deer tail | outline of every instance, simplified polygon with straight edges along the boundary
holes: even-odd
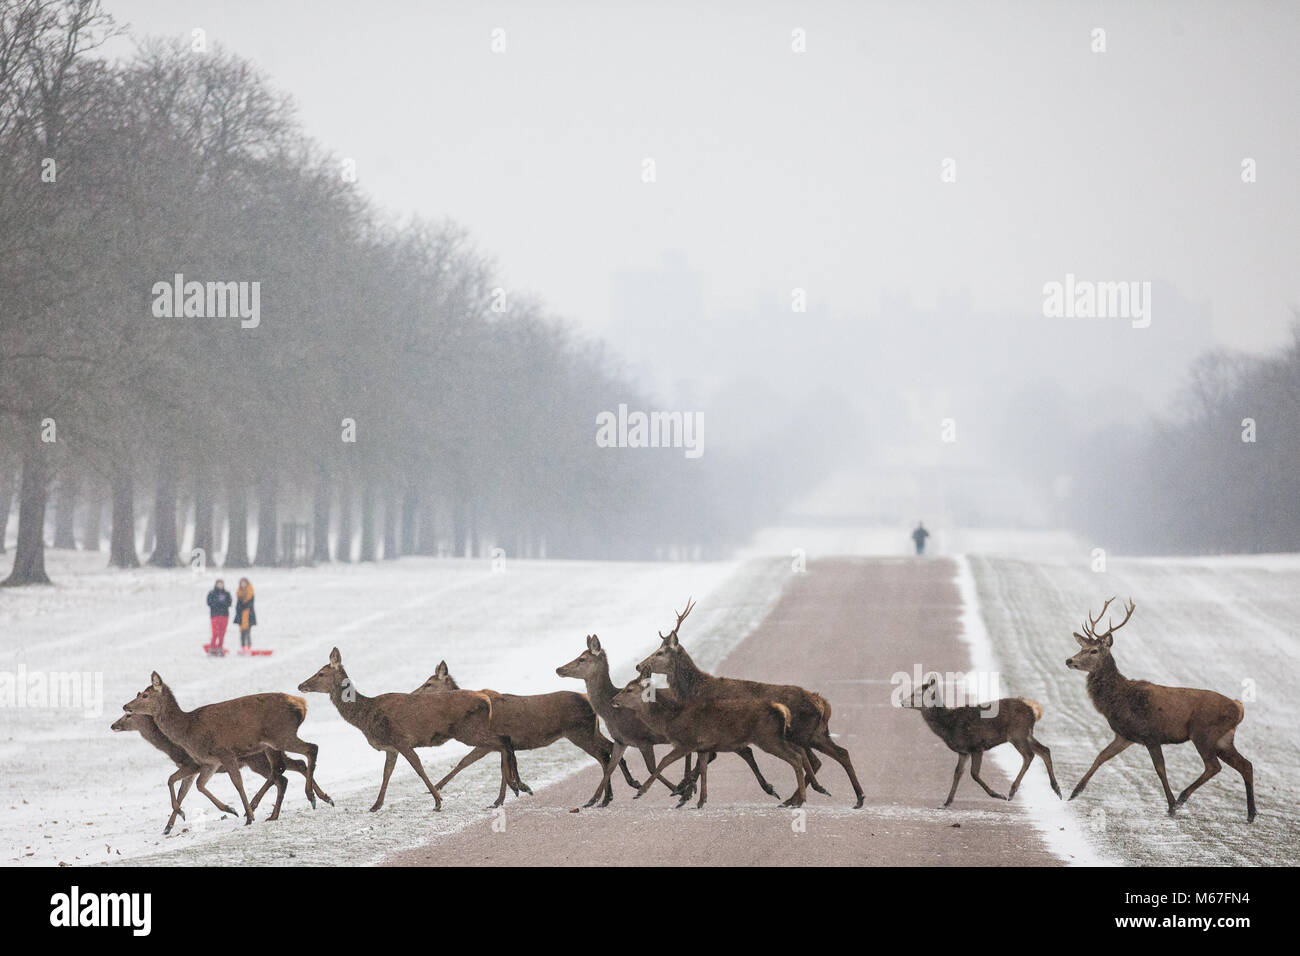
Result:
[[[820,715],[822,722],[828,725],[831,715],[831,706],[828,700],[823,697],[820,694],[812,693],[813,701]]]
[[[1044,710],[1041,704],[1034,700],[1026,698],[1020,698],[1021,702],[1027,705],[1033,713],[1035,721],[1041,720]]]
[[[780,719],[780,732],[783,740],[788,734],[791,723],[791,712],[787,706],[778,702],[772,701],[770,705]]]
[[[1232,703],[1235,705],[1237,712],[1237,723],[1240,723],[1244,718],[1244,706],[1241,700],[1233,699]]]
[[[307,713],[307,703],[305,699],[301,697],[292,695],[285,695],[288,704],[291,710],[295,712],[297,717],[297,724],[300,725],[305,720]]]
[[[491,726],[492,712],[492,705],[491,698],[488,693],[482,692],[475,692],[476,697],[481,701],[486,704],[488,719],[488,725]]]

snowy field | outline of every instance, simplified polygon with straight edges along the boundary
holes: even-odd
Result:
[[[204,597],[216,575],[147,569],[126,573],[104,569],[104,555],[50,551],[47,562],[55,587],[0,590],[0,673],[26,676],[75,671],[91,675],[79,707],[0,706],[0,860],[6,864],[148,863],[169,865],[370,863],[438,833],[478,824],[490,833],[500,763],[487,757],[447,785],[441,814],[409,765],[395,769],[383,810],[367,812],[380,784],[383,757],[339,717],[326,696],[311,693],[301,736],[321,746],[316,779],[337,804],[312,810],[303,796],[302,777],[291,773],[280,822],[264,823],[273,803],[269,793],[249,830],[194,791],[184,801],[188,817],[166,838],[168,759],[134,733],[114,733],[108,727],[157,669],[186,708],[253,692],[290,691],[321,667],[336,644],[360,692],[410,691],[424,681],[443,658],[461,685],[524,693],[586,688],[553,672],[584,649],[586,633],[597,632],[610,655],[615,681],[633,677],[632,664],[657,646],[656,630],[671,627],[674,611],[692,594],[700,605],[691,618],[692,647],[705,665],[715,663],[762,621],[790,575],[787,561],[688,563],[510,562],[498,573],[485,561],[407,558],[392,563],[291,570],[252,569],[261,625],[254,630],[254,645],[275,650],[270,658],[207,658],[200,648],[209,639]],[[520,774],[534,789],[591,763],[591,758],[563,740],[546,750],[519,752]],[[420,753],[427,772],[436,781],[469,749],[455,743]],[[230,782],[218,775],[210,789],[228,802],[235,796]],[[618,775],[615,800],[629,800],[632,794]],[[262,779],[244,772],[250,799]],[[102,708],[93,703],[96,682],[102,682]],[[238,647],[238,632],[227,632],[227,646]],[[232,589],[240,572],[222,574]]]
[[[1047,711],[1035,734],[1051,748],[1056,772],[1066,797],[1113,735],[1086,695],[1085,675],[1064,666],[1078,648],[1071,635],[1089,608],[1094,615],[1108,596],[1133,597],[1138,607],[1130,623],[1115,633],[1113,654],[1121,672],[1129,678],[1215,690],[1245,703],[1245,716],[1236,735],[1237,748],[1253,763],[1258,814],[1255,824],[1246,824],[1244,787],[1240,776],[1227,765],[1170,818],[1160,784],[1145,748],[1136,745],[1104,764],[1076,800],[1054,807],[1043,774],[1030,772],[1024,781],[1035,805],[1048,807],[1038,821],[1051,847],[1076,852],[1079,862],[1108,862],[1123,865],[1294,865],[1300,862],[1297,798],[1300,793],[1300,704],[1296,693],[1300,672],[1300,555],[1188,559],[1110,559],[1105,573],[1093,573],[1082,558],[1071,562],[970,556],[968,563],[993,660],[976,666],[993,666],[1002,673],[1003,695],[1036,698]],[[1201,774],[1203,764],[1191,743],[1164,747],[1167,774],[1175,795]],[[1063,815],[1079,825],[1066,829],[1083,834],[1083,846],[1064,847],[1055,824]],[[1019,757],[1006,746],[993,753],[1004,768],[1018,769]]]

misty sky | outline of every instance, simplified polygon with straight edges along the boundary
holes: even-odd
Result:
[[[607,331],[615,273],[658,267],[668,252],[701,275],[706,312],[736,310],[801,285],[816,304],[845,319],[881,311],[882,296],[903,294],[920,305],[962,294],[979,310],[1033,314],[1041,309],[1043,282],[1065,276],[1164,281],[1212,312],[1214,337],[1256,350],[1280,342],[1295,303],[1300,256],[1296,42],[1300,5],[1291,3],[985,4],[383,2],[222,0],[108,0],[106,6],[138,34],[187,35],[197,25],[213,40],[255,61],[298,102],[306,130],[339,155],[354,157],[366,193],[393,212],[450,216],[470,227],[508,280],[594,332]],[[1257,159],[1258,183],[1240,182],[1241,158]],[[1106,28],[1107,53],[1089,50],[1094,26]],[[939,181],[944,157],[956,159],[957,183]],[[806,29],[807,53],[790,52],[794,28]],[[491,31],[505,29],[507,52],[491,53]],[[656,161],[658,182],[640,181],[646,157]]]

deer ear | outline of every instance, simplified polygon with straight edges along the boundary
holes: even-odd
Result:
[[[434,676],[438,678],[444,678],[448,676],[448,667],[444,659],[438,663]]]
[[[1109,648],[1112,646],[1113,640],[1112,635],[1108,633],[1101,640],[1102,646]]]
[[[1077,632],[1073,632],[1073,636],[1080,647],[1085,649],[1088,645],[1088,641],[1085,637]]]
[[[151,684],[155,689],[163,687],[163,682],[158,672],[154,671],[151,675]]]
[[[341,665],[341,656],[337,647],[334,647],[330,654],[329,660],[330,664],[337,667],[337,666]]]
[[[593,634],[589,637],[588,642],[589,649],[594,653],[601,653],[601,645],[598,636]]]
[[[674,631],[669,634],[665,645],[674,649],[680,647],[676,631]]]

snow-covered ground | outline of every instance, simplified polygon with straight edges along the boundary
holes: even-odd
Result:
[[[235,863],[368,863],[441,831],[493,823],[499,763],[485,758],[446,787],[441,814],[409,766],[395,769],[384,809],[368,814],[381,778],[383,759],[352,726],[345,724],[324,695],[308,695],[309,714],[300,735],[320,746],[317,780],[338,805],[311,810],[302,793],[302,778],[292,773],[279,824],[267,824],[270,797],[258,809],[257,838],[193,791],[184,802],[188,817],[166,838],[168,760],[134,733],[113,733],[108,727],[156,668],[187,708],[252,692],[291,691],[323,665],[336,644],[357,687],[366,694],[415,689],[444,658],[461,686],[525,693],[584,687],[553,672],[584,649],[586,633],[598,632],[619,680],[632,678],[632,664],[658,645],[656,631],[671,626],[674,612],[693,594],[699,605],[689,621],[692,645],[704,665],[715,663],[760,623],[790,577],[785,561],[689,563],[511,562],[495,573],[488,561],[406,558],[393,563],[247,572],[257,588],[259,622],[253,643],[275,650],[272,657],[209,659],[200,650],[209,637],[204,597],[216,574],[146,569],[127,573],[103,569],[104,555],[50,551],[47,562],[55,587],[0,590],[0,674],[36,682],[61,671],[90,675],[74,686],[86,695],[73,706],[52,707],[32,696],[0,706],[0,862],[10,864],[129,862],[185,865]],[[519,753],[520,775],[535,788],[591,762],[588,756],[564,741],[544,750]],[[431,779],[441,777],[469,749],[455,743],[420,753]],[[234,789],[219,776],[212,791],[229,801]],[[632,795],[616,776],[616,800]],[[238,646],[238,633],[227,633],[227,646]],[[239,572],[222,574],[232,588]]]
[[[1072,635],[1089,609],[1095,614],[1108,596],[1132,597],[1138,607],[1131,621],[1114,635],[1114,656],[1123,675],[1163,684],[1208,688],[1245,702],[1245,717],[1236,734],[1237,747],[1253,764],[1259,817],[1247,825],[1242,777],[1226,765],[1172,817],[1166,814],[1163,792],[1145,748],[1133,746],[1101,767],[1078,798],[1037,815],[1051,845],[1084,861],[1137,865],[1294,865],[1300,862],[1300,833],[1296,826],[1300,779],[1300,701],[1295,693],[1300,673],[1300,555],[1171,559],[1109,559],[1105,573],[1093,573],[1083,556],[1067,562],[970,556],[968,562],[993,662],[1002,675],[1002,694],[1037,699],[1047,712],[1034,733],[1051,748],[1057,776],[1066,797],[1113,734],[1087,698],[1084,674],[1066,669],[1064,660],[1078,650]],[[1204,765],[1191,744],[1164,747],[1168,778],[1176,794],[1198,777]],[[1031,771],[1024,780],[1037,805],[1050,796],[1043,773]],[[1018,756],[1005,747],[993,753],[1018,768]],[[1071,822],[1068,841],[1055,824]]]

